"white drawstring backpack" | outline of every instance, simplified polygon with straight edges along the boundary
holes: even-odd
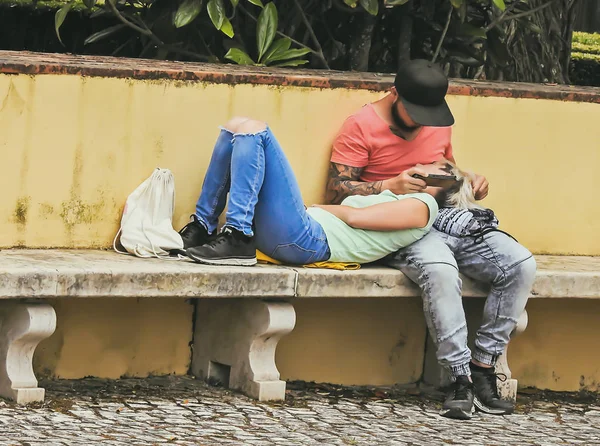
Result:
[[[183,250],[183,242],[180,234],[173,229],[172,222],[175,198],[174,177],[170,170],[157,168],[146,180],[131,193],[127,199],[123,213],[120,228],[113,242],[114,251],[124,254],[131,254],[145,258],[151,257],[164,258],[169,258],[169,250]],[[120,251],[117,247],[119,236],[121,244],[127,252]]]

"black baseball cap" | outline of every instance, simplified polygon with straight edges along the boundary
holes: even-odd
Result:
[[[411,119],[421,126],[446,127],[454,124],[454,118],[446,102],[445,98],[448,88],[448,79],[440,67],[433,63],[423,59],[416,59],[403,63],[395,78],[394,85],[402,103]]]

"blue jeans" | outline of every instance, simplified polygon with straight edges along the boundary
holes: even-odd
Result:
[[[466,237],[457,238],[433,229],[424,238],[386,258],[386,264],[402,271],[421,288],[425,316],[429,331],[437,347],[437,361],[449,370],[452,376],[470,375],[469,364],[471,357],[485,364],[495,365],[498,356],[503,353],[519,317],[523,312],[535,278],[536,262],[529,251],[510,237],[500,232],[491,232],[484,235],[482,240]],[[467,347],[467,326],[462,303],[461,282],[458,271],[475,280],[492,285],[485,303],[482,324],[476,334],[474,352]]]
[[[196,208],[196,216],[210,234],[216,230],[219,216],[228,204],[225,226],[231,227],[249,236],[254,236],[257,249],[275,259],[292,264],[306,264],[330,259],[330,252],[325,233],[321,225],[306,212],[298,184],[292,169],[272,131],[268,128],[263,131],[252,134],[233,133],[223,128],[215,145]],[[230,198],[227,204],[227,192]]]

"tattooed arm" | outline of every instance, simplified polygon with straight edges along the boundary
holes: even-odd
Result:
[[[368,182],[359,181],[363,168],[352,167],[341,164],[331,162],[329,172],[326,195],[327,202],[333,204],[340,204],[347,197],[351,195],[368,195],[377,194],[387,189],[396,194],[404,194],[420,192],[424,191],[426,187],[425,181],[412,177],[415,173],[425,176],[428,174],[418,167],[413,167],[394,177],[382,181]]]
[[[369,142],[364,136],[364,125],[357,116],[353,115],[346,120],[334,141],[331,159],[342,162],[331,162],[329,172],[326,193],[327,202],[333,204],[339,204],[347,197],[353,195],[368,195],[377,194],[387,189],[396,194],[404,194],[423,191],[426,187],[425,181],[412,177],[416,173],[426,176],[419,168],[413,167],[397,175],[382,181],[367,182],[359,180],[364,168],[350,166],[344,163],[363,165],[369,164],[370,158]]]
[[[347,196],[354,195],[368,195],[377,194],[382,191],[382,181],[370,182],[364,182],[359,179],[364,168],[353,167],[331,162],[328,177],[326,196],[326,202],[333,204],[340,204]]]

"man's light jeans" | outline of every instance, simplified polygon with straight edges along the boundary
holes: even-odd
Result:
[[[437,347],[437,358],[440,364],[448,369],[453,377],[470,374],[469,364],[471,357],[485,364],[495,365],[498,356],[503,353],[519,317],[524,310],[535,277],[536,263],[530,251],[502,232],[490,232],[479,238],[465,237],[457,238],[433,229],[423,239],[387,257],[384,263],[403,272],[421,288],[425,316],[429,331]],[[459,269],[465,275],[480,282],[491,284],[491,290],[485,304],[482,324],[477,332],[474,352],[467,347],[467,324],[462,304],[461,283]]]

